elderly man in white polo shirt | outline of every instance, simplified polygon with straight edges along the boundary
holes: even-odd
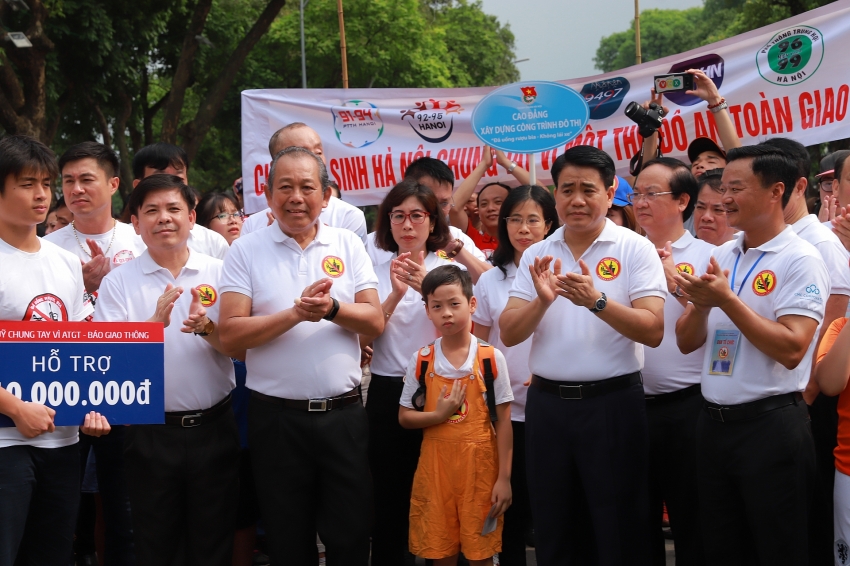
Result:
[[[233,534],[238,488],[238,433],[229,398],[235,383],[233,364],[221,346],[217,325],[222,261],[189,249],[188,240],[195,216],[193,191],[177,176],[160,174],[143,179],[131,194],[129,204],[133,225],[148,248],[140,257],[111,271],[101,282],[95,320],[104,322],[153,321],[165,324],[165,425],[136,425],[126,430],[125,459],[130,496],[137,562],[140,566],[169,564],[184,539],[186,553],[198,564],[227,566],[231,563]]]
[[[813,438],[802,393],[808,382],[817,332],[831,289],[826,266],[816,248],[796,235],[793,227],[787,225],[782,212],[798,180],[798,167],[782,150],[761,144],[730,150],[723,176],[723,201],[729,224],[742,231],[733,240],[717,247],[704,275],[698,277],[683,272],[674,277],[691,302],[676,325],[678,348],[686,355],[705,345],[701,382],[702,393],[707,402],[697,427],[697,461],[701,526],[708,565],[781,564],[807,564],[815,462]]]
[[[231,349],[247,349],[247,387],[253,391],[249,407],[249,435],[256,482],[272,563],[300,566],[317,564],[315,537],[317,531],[325,545],[328,565],[364,566],[368,563],[372,492],[367,454],[368,420],[360,398],[360,351],[358,334],[373,338],[383,331],[384,319],[377,291],[377,279],[363,245],[354,232],[321,224],[318,216],[331,194],[327,171],[321,158],[302,147],[288,147],[276,155],[270,169],[271,184],[265,194],[277,222],[235,241],[226,261],[222,289],[222,340]]]
[[[576,146],[557,158],[552,168],[557,211],[564,225],[542,242],[533,245],[523,254],[509,300],[499,321],[504,345],[513,346],[533,335],[529,366],[533,374],[526,405],[526,428],[528,483],[536,533],[538,562],[541,566],[647,564],[647,483],[648,435],[643,388],[641,384],[642,344],[655,348],[662,341],[667,287],[659,254],[650,241],[605,218],[614,196],[614,162],[605,152],[589,146]]]

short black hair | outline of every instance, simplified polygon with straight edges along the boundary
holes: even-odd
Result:
[[[673,198],[679,198],[682,194],[686,194],[690,197],[688,204],[683,212],[683,221],[687,221],[692,215],[695,205],[698,193],[698,184],[697,180],[692,173],[690,167],[683,162],[677,159],[668,157],[660,157],[649,161],[641,168],[641,173],[647,169],[650,165],[660,165],[670,170],[672,174],[669,181],[669,186]]]
[[[189,166],[189,159],[187,154],[184,149],[173,144],[162,142],[158,142],[144,147],[137,152],[133,158],[132,167],[134,179],[143,179],[145,167],[149,167],[156,170],[163,170],[170,166],[176,167],[183,166],[188,174]]]
[[[767,188],[776,183],[781,182],[784,187],[782,201],[783,208],[786,206],[795,187],[799,172],[797,163],[782,150],[766,145],[761,144],[732,148],[727,155],[727,165],[737,160],[744,159],[752,159],[751,168],[753,173],[759,180],[763,188]]]
[[[441,212],[437,199],[431,189],[411,179],[405,179],[393,187],[385,197],[378,209],[375,232],[375,243],[378,248],[386,251],[399,252],[398,244],[393,237],[389,215],[395,207],[400,206],[408,197],[414,197],[421,203],[422,207],[429,215],[429,223],[433,222],[433,228],[425,244],[426,250],[430,252],[435,252],[445,247],[452,239],[447,219]]]
[[[138,212],[148,195],[155,192],[170,190],[178,190],[180,193],[190,212],[195,209],[194,198],[194,194],[188,185],[185,184],[180,177],[174,175],[164,174],[156,174],[143,179],[130,194],[128,205],[131,215],[138,216]]]
[[[723,167],[710,170],[705,171],[697,180],[698,182],[698,195],[704,186],[708,185],[713,190],[718,193],[723,193],[722,184]]]
[[[428,297],[434,293],[440,286],[459,284],[464,295],[469,301],[473,296],[473,284],[469,273],[456,265],[442,265],[432,270],[426,275],[421,284],[421,293],[426,306],[428,303]]]
[[[612,187],[616,171],[614,162],[608,154],[596,147],[583,145],[579,145],[571,148],[557,158],[554,162],[551,169],[552,177],[554,183],[557,188],[558,178],[562,170],[569,165],[581,167],[589,167],[597,170],[605,185],[606,189]]]
[[[118,157],[114,151],[106,145],[92,141],[86,141],[72,146],[65,151],[59,159],[59,167],[60,175],[66,164],[88,158],[94,159],[100,168],[105,172],[108,179],[119,176],[120,172],[120,165]]]
[[[409,164],[404,173],[404,178],[410,178],[418,181],[425,176],[429,176],[441,183],[448,182],[453,188],[455,180],[453,172],[443,161],[429,157],[422,157]]]
[[[225,212],[225,203],[230,202],[238,212],[239,208],[238,203],[233,195],[227,192],[210,192],[203,196],[200,200],[196,208],[197,215],[196,218],[196,223],[204,227],[209,228],[213,218],[219,214]]]
[[[845,162],[850,155],[850,150],[840,150],[835,152],[835,158],[833,176],[837,181],[841,177]]]
[[[45,172],[51,177],[51,181],[57,179],[59,170],[57,166],[55,153],[44,144],[33,137],[21,135],[8,135],[0,139],[0,195],[4,194],[6,179],[11,175],[17,178],[23,173],[31,171]]]
[[[758,145],[765,145],[777,148],[784,152],[790,158],[796,163],[798,170],[798,178],[808,178],[811,171],[811,158],[809,153],[802,144],[794,140],[784,137],[775,137],[762,142]]]

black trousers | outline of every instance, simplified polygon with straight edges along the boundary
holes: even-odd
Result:
[[[512,503],[505,514],[502,536],[502,550],[499,554],[499,561],[502,566],[526,566],[526,533],[532,523],[526,471],[526,455],[525,422],[512,421],[513,437],[513,447],[511,484],[512,492]]]
[[[563,400],[532,385],[529,389],[526,411],[526,451],[529,492],[535,527],[537,563],[541,566],[619,566],[623,564],[638,566],[647,564],[648,481],[648,437],[643,386],[637,384],[626,389],[584,400]]]
[[[832,397],[819,394],[809,408],[816,457],[817,477],[814,499],[814,507],[810,531],[810,565],[830,564],[833,559],[834,524],[833,496],[835,473],[835,463],[834,450],[837,445],[838,414],[837,410],[838,396]]]
[[[327,564],[331,566],[367,566],[369,554],[369,538],[372,522],[372,483],[368,459],[368,419],[362,403],[355,403],[327,412],[309,412],[287,408],[275,403],[251,397],[249,404],[249,442],[258,496],[267,538],[268,551],[272,564],[291,566],[315,566],[318,562],[315,538],[317,531],[325,547]]]
[[[666,502],[671,529],[674,537],[676,566],[701,566],[705,564],[702,536],[699,523],[696,457],[696,430],[699,417],[703,410],[704,400],[698,391],[686,398],[660,403],[647,400],[647,413],[650,443],[649,462],[650,531],[652,565],[666,566],[665,542],[662,531],[663,505]]]
[[[369,459],[375,491],[374,503],[375,519],[372,533],[371,566],[401,566],[405,564],[408,551],[410,500],[413,479],[418,463],[423,431],[403,429],[399,423],[399,401],[403,388],[403,383],[377,377],[373,374],[366,407],[369,423]]]
[[[238,491],[239,443],[237,426],[232,411],[228,410],[216,419],[193,428],[184,428],[173,425],[137,425],[127,428],[125,438],[125,460],[132,512],[137,564],[141,566],[163,566],[171,563],[180,548],[185,545],[184,566],[230,566]]]
[[[722,566],[808,565],[808,532],[812,491],[815,470],[813,441],[805,403],[801,402],[764,413],[753,419],[725,423],[712,420],[704,410],[700,416],[697,431],[697,458],[700,514],[707,564]]]
[[[90,447],[94,449],[98,489],[102,501],[105,529],[105,553],[104,562],[105,566],[135,566],[135,556],[129,496],[124,465],[124,438],[127,427],[115,426],[107,435],[95,437],[80,433],[80,451],[81,467],[84,473]]]
[[[59,448],[37,448],[25,445],[0,448],[0,566],[67,566],[71,555],[80,494],[79,446],[75,444]]]

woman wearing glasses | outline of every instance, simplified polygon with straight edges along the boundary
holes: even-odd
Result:
[[[420,293],[420,284],[429,270],[451,262],[443,250],[452,240],[445,215],[441,213],[437,199],[430,189],[409,178],[398,184],[387,195],[378,210],[375,241],[378,248],[393,253],[393,258],[375,267],[379,282],[378,290],[386,322],[383,334],[373,341],[372,375],[366,408],[370,425],[370,462],[375,488],[375,520],[372,538],[372,566],[397,566],[406,564],[408,549],[408,528],[411,487],[418,460],[422,435],[421,430],[405,430],[398,422],[399,401],[403,388],[403,378],[411,355],[424,344],[432,343],[439,335],[427,317]]]
[[[526,565],[525,535],[532,523],[526,483],[525,464],[525,404],[527,389],[525,383],[531,376],[528,364],[531,347],[531,338],[508,349],[500,340],[499,319],[508,299],[508,293],[515,279],[518,265],[524,251],[556,230],[559,224],[554,198],[550,192],[542,187],[525,185],[511,190],[502,204],[498,220],[498,245],[490,260],[496,268],[483,273],[474,290],[479,305],[472,317],[475,324],[474,334],[493,345],[505,355],[514,398],[510,408],[514,439],[511,482],[513,503],[505,514],[502,550],[499,563],[505,566]]]
[[[196,208],[197,216],[196,223],[218,233],[227,240],[228,245],[232,245],[233,241],[241,235],[244,215],[239,209],[236,199],[228,193],[207,193],[199,202]]]

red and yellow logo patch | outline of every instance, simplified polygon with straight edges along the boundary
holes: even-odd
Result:
[[[775,289],[777,281],[775,273],[769,270],[763,270],[755,278],[752,285],[753,292],[758,296],[765,296],[771,293]]]
[[[688,263],[680,263],[675,266],[678,273],[685,273],[690,275],[694,275],[695,271],[694,266]]]
[[[204,307],[208,307],[212,306],[216,303],[217,299],[217,292],[211,285],[205,284],[201,284],[195,288],[199,293],[199,298],[201,303]]]
[[[610,281],[615,279],[619,276],[621,269],[620,263],[617,259],[606,257],[599,262],[596,267],[596,273],[598,277],[604,281]]]
[[[333,256],[327,256],[322,261],[322,269],[327,275],[334,278],[338,278],[344,273],[345,269],[343,261],[339,257]]]
[[[437,256],[442,259],[448,261],[454,261],[454,259],[448,257],[447,253],[443,250],[438,250],[436,253]]]
[[[464,399],[463,403],[453,415],[448,418],[445,422],[447,424],[456,424],[462,422],[466,417],[469,411],[469,407],[467,399]],[[448,394],[444,397],[448,398]]]

